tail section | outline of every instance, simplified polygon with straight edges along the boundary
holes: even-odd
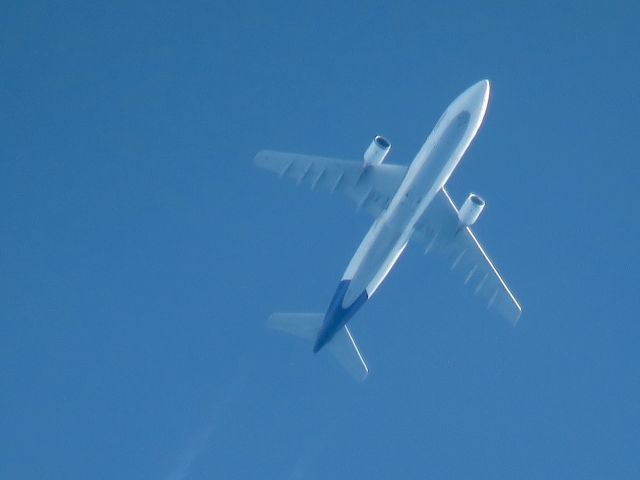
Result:
[[[368,367],[348,328],[344,325],[333,337],[327,345],[327,349],[346,371],[355,379],[360,382],[364,381],[368,374]],[[314,341],[317,337],[323,322],[325,314],[320,313],[273,313],[266,322],[268,327],[308,340]]]

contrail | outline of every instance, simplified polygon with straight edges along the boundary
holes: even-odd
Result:
[[[168,480],[185,480],[190,474],[191,467],[197,458],[204,450],[213,431],[215,424],[215,418],[210,420],[203,430],[193,438],[188,448],[179,455],[176,466],[172,472],[168,477]]]
[[[329,436],[328,432],[326,432],[319,438],[318,438],[307,447],[302,454],[293,465],[285,479],[288,480],[300,480],[304,478],[306,471],[310,468],[312,468],[314,463],[324,450]]]
[[[168,476],[166,480],[184,480],[188,478],[191,472],[191,468],[199,456],[203,453],[206,448],[210,438],[214,431],[222,412],[231,401],[237,389],[238,381],[236,375],[236,380],[226,389],[220,399],[214,405],[208,419],[203,428],[192,437],[187,447],[177,458],[176,466]]]

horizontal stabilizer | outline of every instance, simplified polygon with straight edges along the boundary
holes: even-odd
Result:
[[[359,382],[363,382],[366,378],[368,374],[368,368],[364,359],[347,326],[346,325],[338,331],[328,345],[328,349],[345,370],[355,379]]]
[[[267,322],[267,327],[277,330],[308,340],[315,340],[324,318],[324,314],[320,313],[274,313],[269,318]]]
[[[337,332],[327,345],[327,350],[350,375],[359,382],[364,381],[368,374],[368,368],[363,357],[348,328],[344,326]],[[325,315],[321,313],[273,313],[266,322],[268,327],[314,342],[322,325]]]

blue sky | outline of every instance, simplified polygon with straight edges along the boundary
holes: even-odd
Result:
[[[640,472],[639,354],[637,216],[640,59],[639,8],[632,2],[368,2],[110,2],[95,6],[83,2],[5,1],[0,28],[0,477],[25,479],[396,478],[637,478]],[[254,153],[262,147],[359,159],[373,136],[382,133],[394,144],[389,162],[408,164],[451,99],[482,77],[492,80],[492,96],[484,125],[448,186],[458,204],[471,190],[485,197],[488,207],[474,230],[524,305],[521,322],[515,330],[476,303],[457,277],[437,258],[422,256],[420,247],[409,248],[380,290],[354,320],[352,329],[373,371],[366,383],[358,385],[325,358],[312,356],[310,346],[263,328],[266,317],[275,310],[322,311],[371,220],[342,199],[298,189],[251,166]]]

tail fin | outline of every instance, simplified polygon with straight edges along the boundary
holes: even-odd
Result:
[[[360,382],[364,381],[368,374],[368,367],[348,328],[344,326],[338,331],[327,345],[327,349],[346,371],[355,379]],[[274,313],[268,319],[267,326],[273,329],[282,331],[304,339],[313,341],[317,336],[324,319],[324,314],[320,313]]]

